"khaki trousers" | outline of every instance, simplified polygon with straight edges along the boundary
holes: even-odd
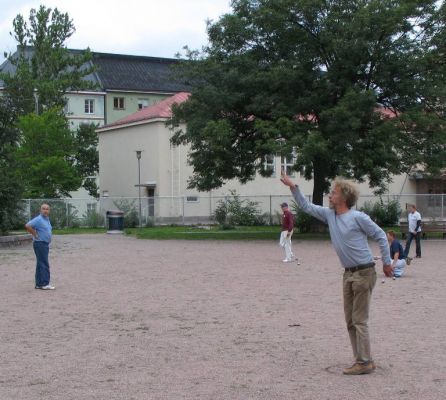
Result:
[[[357,363],[366,363],[372,360],[368,325],[369,311],[372,291],[376,283],[376,272],[374,268],[369,268],[354,272],[345,271],[343,277],[343,294],[345,318],[354,356]]]

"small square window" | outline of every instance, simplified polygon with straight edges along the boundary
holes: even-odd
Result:
[[[138,110],[140,110],[144,108],[147,108],[149,105],[149,100],[147,99],[138,99]]]
[[[125,107],[125,101],[124,97],[114,97],[113,102],[114,100],[114,108],[117,109],[124,109]]]

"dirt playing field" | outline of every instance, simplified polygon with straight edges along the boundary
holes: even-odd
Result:
[[[294,249],[302,264],[283,264],[281,250],[275,242],[178,241],[144,241],[129,237],[100,234],[88,235],[56,236],[50,254],[52,281],[58,288],[54,291],[34,290],[34,255],[31,246],[0,250],[0,276],[3,283],[0,293],[0,400],[181,399],[349,400],[358,399],[442,400],[446,398],[446,240],[422,241],[423,258],[414,260],[401,280],[383,279],[381,264],[377,268],[379,278],[373,296],[370,325],[374,358],[378,367],[375,374],[351,377],[342,375],[342,369],[353,362],[342,310],[341,281],[342,271],[329,241],[294,242]]]

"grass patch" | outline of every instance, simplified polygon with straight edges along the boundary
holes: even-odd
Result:
[[[105,233],[108,231],[104,228],[66,228],[64,229],[53,229],[52,233],[55,235],[78,234],[92,234]]]
[[[124,230],[126,234],[134,236],[141,239],[166,240],[176,239],[189,240],[278,240],[280,235],[281,228],[278,226],[260,226],[238,227],[228,230],[224,230],[217,226],[213,226],[208,229],[196,227],[176,226],[171,226],[167,227],[133,228]],[[295,233],[293,239],[329,239],[328,234],[301,234]]]
[[[207,226],[203,227],[193,226],[153,226],[155,227],[133,228],[128,228],[124,230],[125,234],[136,237],[140,239],[165,240],[174,240],[174,239],[187,240],[278,240],[280,235],[281,226],[248,226],[242,227],[238,226],[233,229],[223,229],[219,226]],[[54,229],[52,233],[56,235],[77,234],[103,234],[107,232],[107,228],[68,228],[64,229]],[[308,233],[302,234],[295,231],[293,236],[293,240],[330,240],[329,233]],[[393,229],[401,241],[401,231],[399,226],[393,226],[391,227],[383,227],[383,231]],[[442,238],[442,233],[429,233],[427,237],[431,239]],[[13,233],[27,233],[17,231]]]

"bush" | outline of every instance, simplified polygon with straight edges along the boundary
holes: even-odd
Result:
[[[144,226],[149,227],[154,227],[155,225],[154,218],[150,217],[148,217],[147,220],[146,225]]]
[[[104,227],[105,225],[105,218],[102,214],[95,211],[88,211],[87,213],[83,215],[82,223],[82,227],[83,226],[91,228],[97,228]]]
[[[245,226],[264,225],[265,222],[258,208],[258,202],[251,201],[246,199],[245,200],[241,200],[239,195],[237,195],[235,190],[230,192],[231,196],[229,196],[224,200],[220,200],[217,204],[217,206],[214,212],[214,218],[223,228],[228,229],[235,226]]]
[[[291,204],[291,209],[295,217],[295,227],[300,233],[319,232],[327,232],[327,226],[323,223],[317,219],[301,210],[294,200]]]
[[[380,197],[379,201],[374,203],[370,202],[365,202],[364,206],[359,210],[368,214],[373,221],[380,226],[388,226],[397,225],[401,214],[401,210],[399,202],[395,200],[390,201],[387,203],[382,202],[384,201]]]
[[[124,220],[123,222],[124,228],[134,228],[139,226],[138,212],[136,209],[135,204],[136,200],[131,201],[129,200],[124,199],[120,200],[113,201],[114,205],[121,211],[124,212]]]

